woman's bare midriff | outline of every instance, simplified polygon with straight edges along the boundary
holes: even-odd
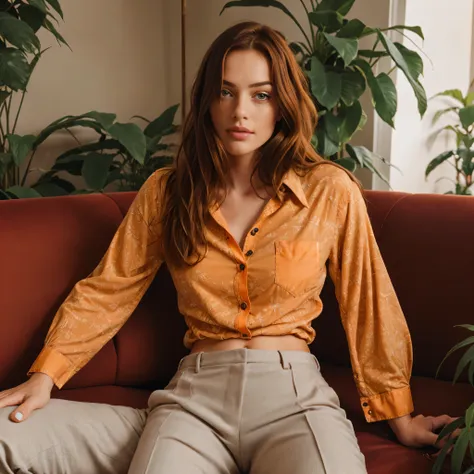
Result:
[[[306,342],[296,336],[290,335],[282,336],[256,336],[249,340],[239,339],[218,340],[206,339],[197,341],[192,345],[191,353],[198,352],[224,351],[245,348],[252,349],[269,350],[292,351],[292,350],[310,352],[309,348]]]

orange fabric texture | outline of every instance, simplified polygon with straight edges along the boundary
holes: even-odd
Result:
[[[374,237],[363,197],[358,187],[345,172],[331,165],[321,164],[301,178],[292,170],[283,179],[284,198],[271,198],[246,238],[242,250],[231,234],[221,212],[217,207],[210,209],[210,218],[205,231],[209,246],[206,257],[194,267],[178,268],[168,265],[177,292],[179,309],[188,326],[183,343],[188,349],[199,339],[250,338],[261,335],[295,335],[310,344],[316,336],[311,323],[322,311],[320,293],[326,278],[326,262],[329,261],[329,273],[334,283],[349,347],[354,376],[366,420],[370,422],[398,417],[413,412],[413,405],[409,383],[412,365],[411,338],[400,306]],[[147,181],[137,195],[97,268],[85,279],[78,282],[56,314],[46,339],[45,346],[28,373],[46,372],[60,388],[78,371],[114,336],[134,310],[162,263],[167,261],[159,250],[161,227],[159,216],[166,177],[164,170],[158,170]]]

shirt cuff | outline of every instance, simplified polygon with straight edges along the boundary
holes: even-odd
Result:
[[[71,362],[62,354],[51,347],[45,346],[29,370],[27,375],[29,376],[36,372],[44,373],[50,376],[58,388],[61,388],[71,377],[74,373],[74,372]]]
[[[373,422],[392,419],[412,413],[414,409],[410,386],[405,387],[369,397],[360,397],[361,405],[367,422]]]

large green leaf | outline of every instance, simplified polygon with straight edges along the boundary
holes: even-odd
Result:
[[[106,130],[112,127],[114,122],[116,118],[116,114],[110,113],[104,113],[95,111],[91,111],[78,117],[79,118],[91,118],[95,120]]]
[[[317,128],[315,133],[317,142],[317,150],[321,156],[328,158],[338,153],[339,149],[339,144],[332,142],[326,133],[325,124],[323,119],[321,121]]]
[[[50,183],[45,182],[34,186],[34,190],[40,194],[44,197],[64,196],[70,194],[64,188],[53,182],[48,182]]]
[[[0,85],[5,85],[15,91],[24,90],[27,84],[30,72],[30,67],[23,53],[20,51],[13,48],[5,48],[7,49],[0,48]]]
[[[314,11],[324,11],[329,10],[336,11],[344,17],[350,11],[352,7],[356,0],[321,0]]]
[[[451,464],[451,468],[453,473],[461,473],[462,466],[466,453],[469,441],[469,430],[463,430],[456,441],[452,454]]]
[[[417,99],[419,112],[422,117],[426,111],[427,105],[426,93],[422,85],[418,82],[417,78],[412,75],[411,70],[402,54],[389,38],[379,30],[377,33],[379,39],[387,51],[394,61],[396,65],[400,68],[407,78],[414,92]]]
[[[468,345],[474,344],[474,336],[471,336],[460,342],[450,349],[443,359],[439,366],[437,370],[436,376],[437,378],[440,369],[446,359],[454,352]]]
[[[58,0],[46,0],[51,6],[61,17],[62,18],[64,18],[63,12],[59,2]]]
[[[474,167],[473,159],[474,157],[474,150],[472,150],[465,148],[458,148],[457,153],[461,158],[463,162],[462,164],[462,168],[463,172],[467,175],[471,175],[473,173]]]
[[[435,462],[432,468],[431,474],[440,474],[444,464],[444,462],[448,453],[455,441],[455,438],[449,438],[445,443],[442,448],[437,454]],[[439,436],[438,439],[440,439]]]
[[[158,135],[164,136],[168,131],[173,129],[173,121],[174,123],[176,113],[179,107],[179,103],[170,107],[163,112],[158,118],[153,121],[145,128],[144,133],[146,136],[151,137]]]
[[[111,136],[116,139],[127,149],[130,154],[138,163],[143,164],[145,159],[146,151],[146,139],[144,134],[140,128],[135,124],[129,123],[127,124],[115,123],[108,131]]]
[[[48,7],[45,1],[46,0],[28,0],[29,5],[30,5],[34,7],[42,12],[46,14],[48,11]]]
[[[470,105],[459,110],[459,116],[462,124],[465,129],[468,129],[474,122],[474,105]]]
[[[116,150],[122,153],[126,152],[126,151],[122,144],[118,140],[112,139],[108,139],[102,140],[94,142],[82,145],[68,150],[63,153],[56,159],[56,163],[64,162],[68,157],[73,156],[77,156],[85,153],[94,152],[109,152],[112,150]]]
[[[395,85],[389,76],[384,73],[380,73],[376,78],[374,75],[371,67],[369,63],[359,58],[355,63],[362,71],[364,73],[371,91],[376,111],[383,120],[392,127],[394,127],[393,119],[397,110],[397,93]]]
[[[12,186],[6,190],[7,192],[12,194],[17,198],[34,198],[43,197],[38,192],[31,188],[20,186]]]
[[[314,56],[311,59],[311,69],[309,73],[311,81],[311,89],[313,94],[319,102],[321,104],[328,109],[332,109],[338,103],[341,98],[341,75],[331,71],[327,72],[324,66],[319,59]]]
[[[453,383],[455,383],[458,379],[465,367],[469,364],[474,364],[474,345],[467,350],[458,363],[455,374],[453,379]]]
[[[53,171],[65,171],[75,176],[82,176],[82,169],[84,161],[85,155],[79,155],[75,154],[71,155],[61,158],[63,159],[57,159],[52,168]]]
[[[365,50],[359,50],[358,54],[363,57],[371,59],[376,58],[380,58],[389,56],[389,55],[386,51],[378,50],[367,50],[363,49]]]
[[[451,150],[440,154],[432,160],[431,160],[426,169],[425,174],[425,178],[427,178],[430,173],[441,164],[445,161],[447,160],[454,155],[454,151]]]
[[[10,147],[10,151],[13,157],[14,161],[17,166],[20,166],[28,155],[32,150],[35,144],[37,137],[33,135],[27,135],[23,136],[11,134],[7,136]]]
[[[9,91],[4,90],[0,90],[0,107],[11,94],[11,92]]]
[[[470,105],[474,103],[474,91],[469,93],[468,93],[465,99],[465,106]]]
[[[441,117],[447,113],[451,112],[455,112],[457,113],[459,109],[459,107],[451,107],[449,108],[440,110],[436,112],[432,120],[432,124],[435,125]]]
[[[435,95],[433,98],[438,97],[450,97],[458,101],[461,105],[465,106],[465,102],[463,94],[459,89],[449,89],[451,90],[446,90]]]
[[[351,172],[354,172],[357,168],[357,162],[355,161],[351,158],[347,157],[343,157],[334,161],[334,163],[338,164],[346,169]]]
[[[341,74],[341,99],[344,104],[349,106],[359,99],[364,92],[366,88],[366,82],[364,77],[359,70],[350,70],[348,69]]]
[[[374,163],[374,158],[385,163],[387,162],[379,155],[369,150],[365,147],[361,146],[354,146],[347,144],[346,146],[346,150],[350,156],[354,159],[358,161],[361,166],[370,170],[389,186],[391,185],[388,180],[378,169]]]
[[[330,10],[324,11],[317,11],[309,13],[309,18],[312,24],[316,25],[320,29],[325,32],[330,33],[334,32],[338,30],[342,27],[344,18],[340,13]]]
[[[55,37],[59,44],[63,44],[67,46],[71,49],[69,45],[62,35],[59,33],[54,25],[50,20],[46,19],[44,25],[45,23],[45,28],[52,33]]]
[[[0,12],[0,37],[2,37],[12,45],[26,52],[34,53],[41,49],[40,42],[32,28],[27,23],[17,19],[5,12]]]
[[[27,23],[32,29],[35,33],[42,27],[44,22],[46,18],[46,14],[37,8],[34,7],[27,4],[21,4],[18,8],[18,12],[21,20]]]
[[[299,27],[302,31],[301,25],[296,18],[286,6],[282,3],[278,1],[274,0],[234,0],[236,1],[231,1],[225,4],[220,13],[220,16],[227,9],[233,7],[273,7],[279,9],[292,19]]]
[[[421,27],[417,26],[411,27],[413,26],[400,25],[396,25],[386,28],[380,29],[380,30],[376,28],[367,28],[364,32],[363,36],[366,36],[372,34],[377,33],[377,31],[387,31],[394,30],[402,32],[403,30],[407,30],[415,33],[423,39],[424,39],[424,36]]]
[[[333,48],[337,51],[339,55],[343,60],[346,67],[357,57],[358,47],[358,40],[353,38],[341,38],[324,33],[325,38]]]
[[[395,42],[394,44],[402,55],[406,62],[412,76],[417,79],[421,75],[423,75],[423,63],[422,59],[419,54],[414,51],[407,48],[401,43]]]
[[[351,107],[343,107],[339,108],[337,117],[331,113],[327,113],[325,116],[326,132],[331,141],[335,143],[344,143],[348,142],[357,130],[362,118],[362,108],[360,102],[356,101]]]
[[[100,134],[105,130],[106,132],[112,126],[116,116],[115,114],[101,113],[94,111],[77,116],[65,116],[53,122],[40,132],[38,136],[38,144],[42,143],[47,138],[53,133],[59,130],[80,126],[93,129]]]
[[[95,153],[90,153],[84,157],[84,162],[82,170],[82,175],[89,189],[91,189],[99,191],[103,189],[106,183],[109,170],[114,158],[114,155]]]
[[[364,23],[357,19],[351,19],[337,32],[337,36],[341,38],[359,38],[362,34],[366,26]]]

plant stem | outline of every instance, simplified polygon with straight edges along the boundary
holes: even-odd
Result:
[[[316,4],[315,0],[310,0],[313,11],[315,10],[317,5]]]
[[[21,99],[16,115],[12,131],[11,133],[14,134],[16,129],[20,113],[20,112],[22,108],[26,93],[26,90],[24,90]]]
[[[35,149],[31,155],[26,169],[22,180],[21,182],[21,186],[24,186],[26,181],[27,175],[28,177],[30,167],[37,150]]]
[[[314,27],[309,17],[309,12],[307,7],[303,0],[299,0],[302,5],[306,13],[308,21],[310,28],[311,33],[311,37],[313,44],[313,49],[315,49],[315,43],[314,45],[315,37]]]

